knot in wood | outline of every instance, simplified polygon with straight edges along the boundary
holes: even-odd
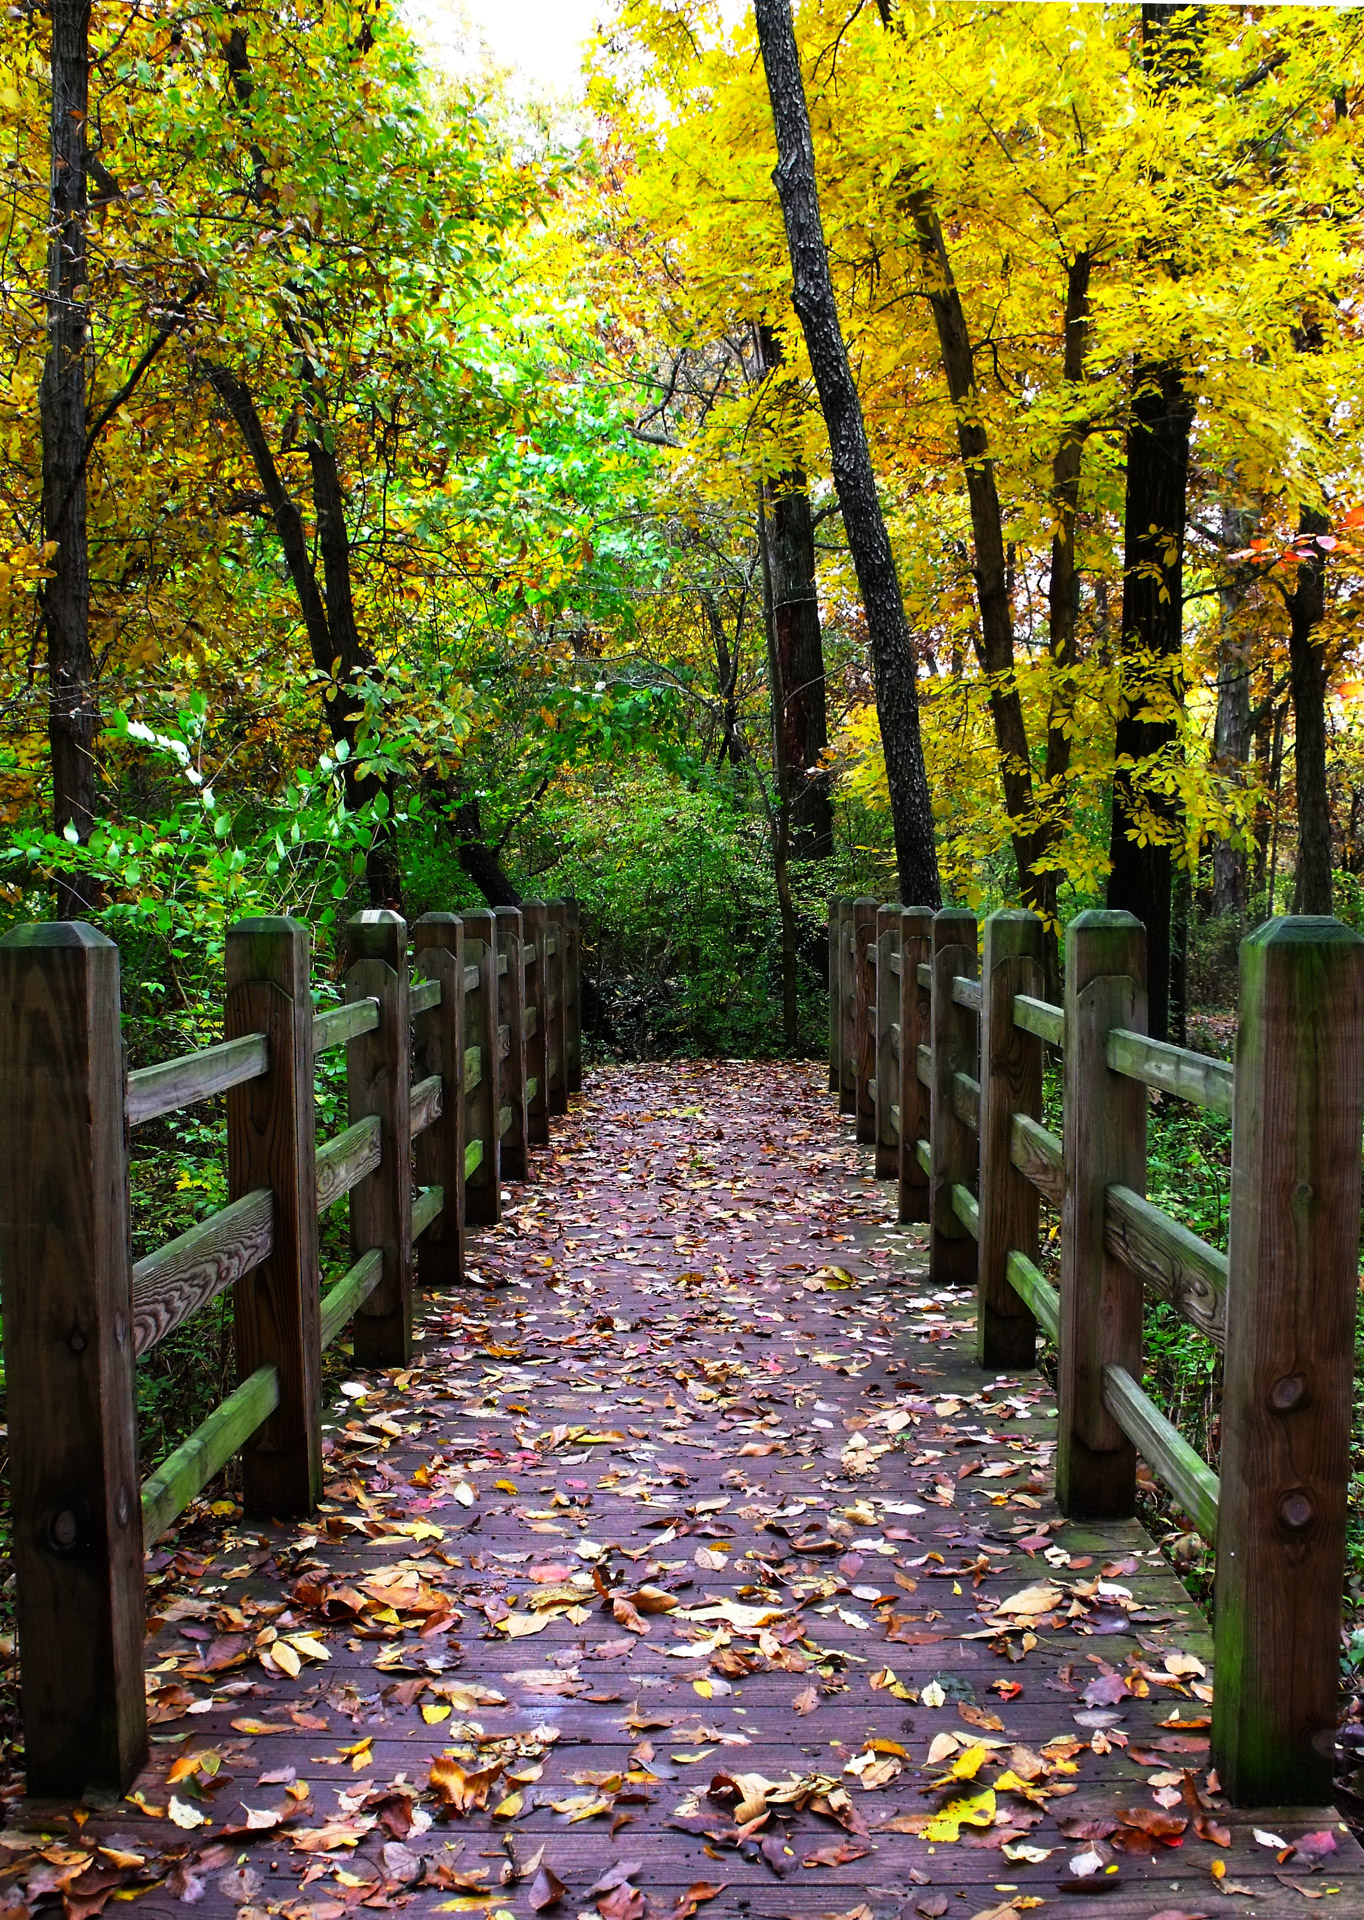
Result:
[[[1300,1374],[1291,1374],[1279,1378],[1271,1388],[1270,1397],[1271,1406],[1280,1411],[1288,1411],[1300,1406],[1306,1397],[1307,1391],[1306,1383]]]
[[[1295,1531],[1301,1530],[1310,1524],[1314,1517],[1313,1502],[1302,1489],[1294,1489],[1285,1495],[1280,1502],[1279,1514],[1284,1525]]]

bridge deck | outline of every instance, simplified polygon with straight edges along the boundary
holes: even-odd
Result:
[[[1049,1492],[1052,1400],[1037,1376],[997,1380],[974,1369],[965,1311],[928,1296],[917,1238],[893,1226],[892,1200],[834,1118],[814,1068],[724,1064],[602,1072],[503,1226],[479,1240],[486,1290],[427,1303],[420,1362],[406,1378],[356,1376],[336,1418],[325,1512],[307,1529],[208,1521],[153,1561],[154,1756],[129,1805],[101,1812],[83,1830],[179,1870],[141,1895],[139,1912],[336,1920],[355,1907],[638,1920],[645,1916],[1008,1916],[1037,1908],[1138,1918],[1214,1911],[1228,1894],[1257,1916],[1301,1915],[1304,1896],[1328,1895],[1327,1913],[1364,1915],[1364,1855],[1330,1810],[1227,1814],[1208,1778],[1205,1679],[1212,1649],[1200,1613],[1137,1524],[1092,1530],[1061,1523]],[[1257,1825],[1291,1842],[1323,1834],[1285,1859],[1253,1836]],[[476,1803],[446,1815],[427,1781],[444,1753],[445,1798]],[[40,1808],[10,1808],[12,1854]],[[596,1568],[607,1598],[570,1582]],[[273,1629],[276,1672],[257,1657]]]

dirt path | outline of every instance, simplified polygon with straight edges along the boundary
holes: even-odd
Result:
[[[1012,1916],[1036,1908],[1137,1918],[1208,1913],[1229,1897],[1256,1915],[1302,1915],[1304,1892],[1338,1915],[1364,1915],[1364,1860],[1335,1819],[1278,1817],[1281,1838],[1320,1835],[1284,1861],[1218,1806],[1207,1775],[1207,1636],[1197,1610],[1135,1524],[1094,1533],[1061,1523],[1049,1494],[1054,1408],[1038,1377],[993,1379],[974,1369],[963,1303],[928,1296],[920,1251],[823,1091],[823,1069],[725,1063],[599,1072],[500,1228],[478,1241],[484,1288],[429,1302],[411,1374],[350,1378],[333,1420],[325,1511],[305,1530],[206,1520],[152,1562],[153,1759],[128,1804],[100,1811],[79,1832],[46,1808],[47,1857],[30,1854],[39,1808],[9,1805],[7,1901],[68,1882],[71,1920],[153,1876],[138,1913],[338,1920],[353,1908],[638,1920],[667,1916]]]

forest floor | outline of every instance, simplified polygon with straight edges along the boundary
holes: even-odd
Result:
[[[69,1920],[136,1893],[140,1915],[339,1920],[356,1909],[595,1920],[815,1920],[1009,1920],[1035,1909],[1146,1920],[1210,1913],[1229,1897],[1257,1916],[1301,1915],[1304,1898],[1364,1916],[1364,1855],[1332,1812],[1228,1813],[1208,1772],[1209,1637],[1202,1614],[1136,1523],[1089,1530],[1062,1522],[1050,1494],[1055,1405],[1041,1377],[985,1377],[973,1366],[969,1302],[929,1294],[918,1233],[894,1226],[893,1204],[811,1066],[721,1062],[601,1070],[476,1251],[477,1285],[426,1303],[411,1370],[347,1378],[330,1419],[325,1508],[306,1528],[205,1515],[149,1559],[151,1762],[126,1801],[76,1811],[8,1797],[0,1850],[0,1908],[13,1916],[64,1890]]]

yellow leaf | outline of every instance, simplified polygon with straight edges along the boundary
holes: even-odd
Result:
[[[492,1811],[492,1819],[514,1820],[524,1807],[524,1796],[518,1792],[514,1792],[501,1801]]]
[[[424,1721],[429,1725],[439,1724],[449,1717],[451,1712],[450,1706],[444,1705],[423,1704],[420,1710]]]
[[[993,1789],[987,1788],[980,1793],[970,1797],[951,1801],[937,1812],[924,1831],[924,1838],[932,1842],[955,1842],[959,1837],[960,1829],[963,1824],[979,1827],[988,1827],[993,1823],[996,1807],[996,1796]]]

